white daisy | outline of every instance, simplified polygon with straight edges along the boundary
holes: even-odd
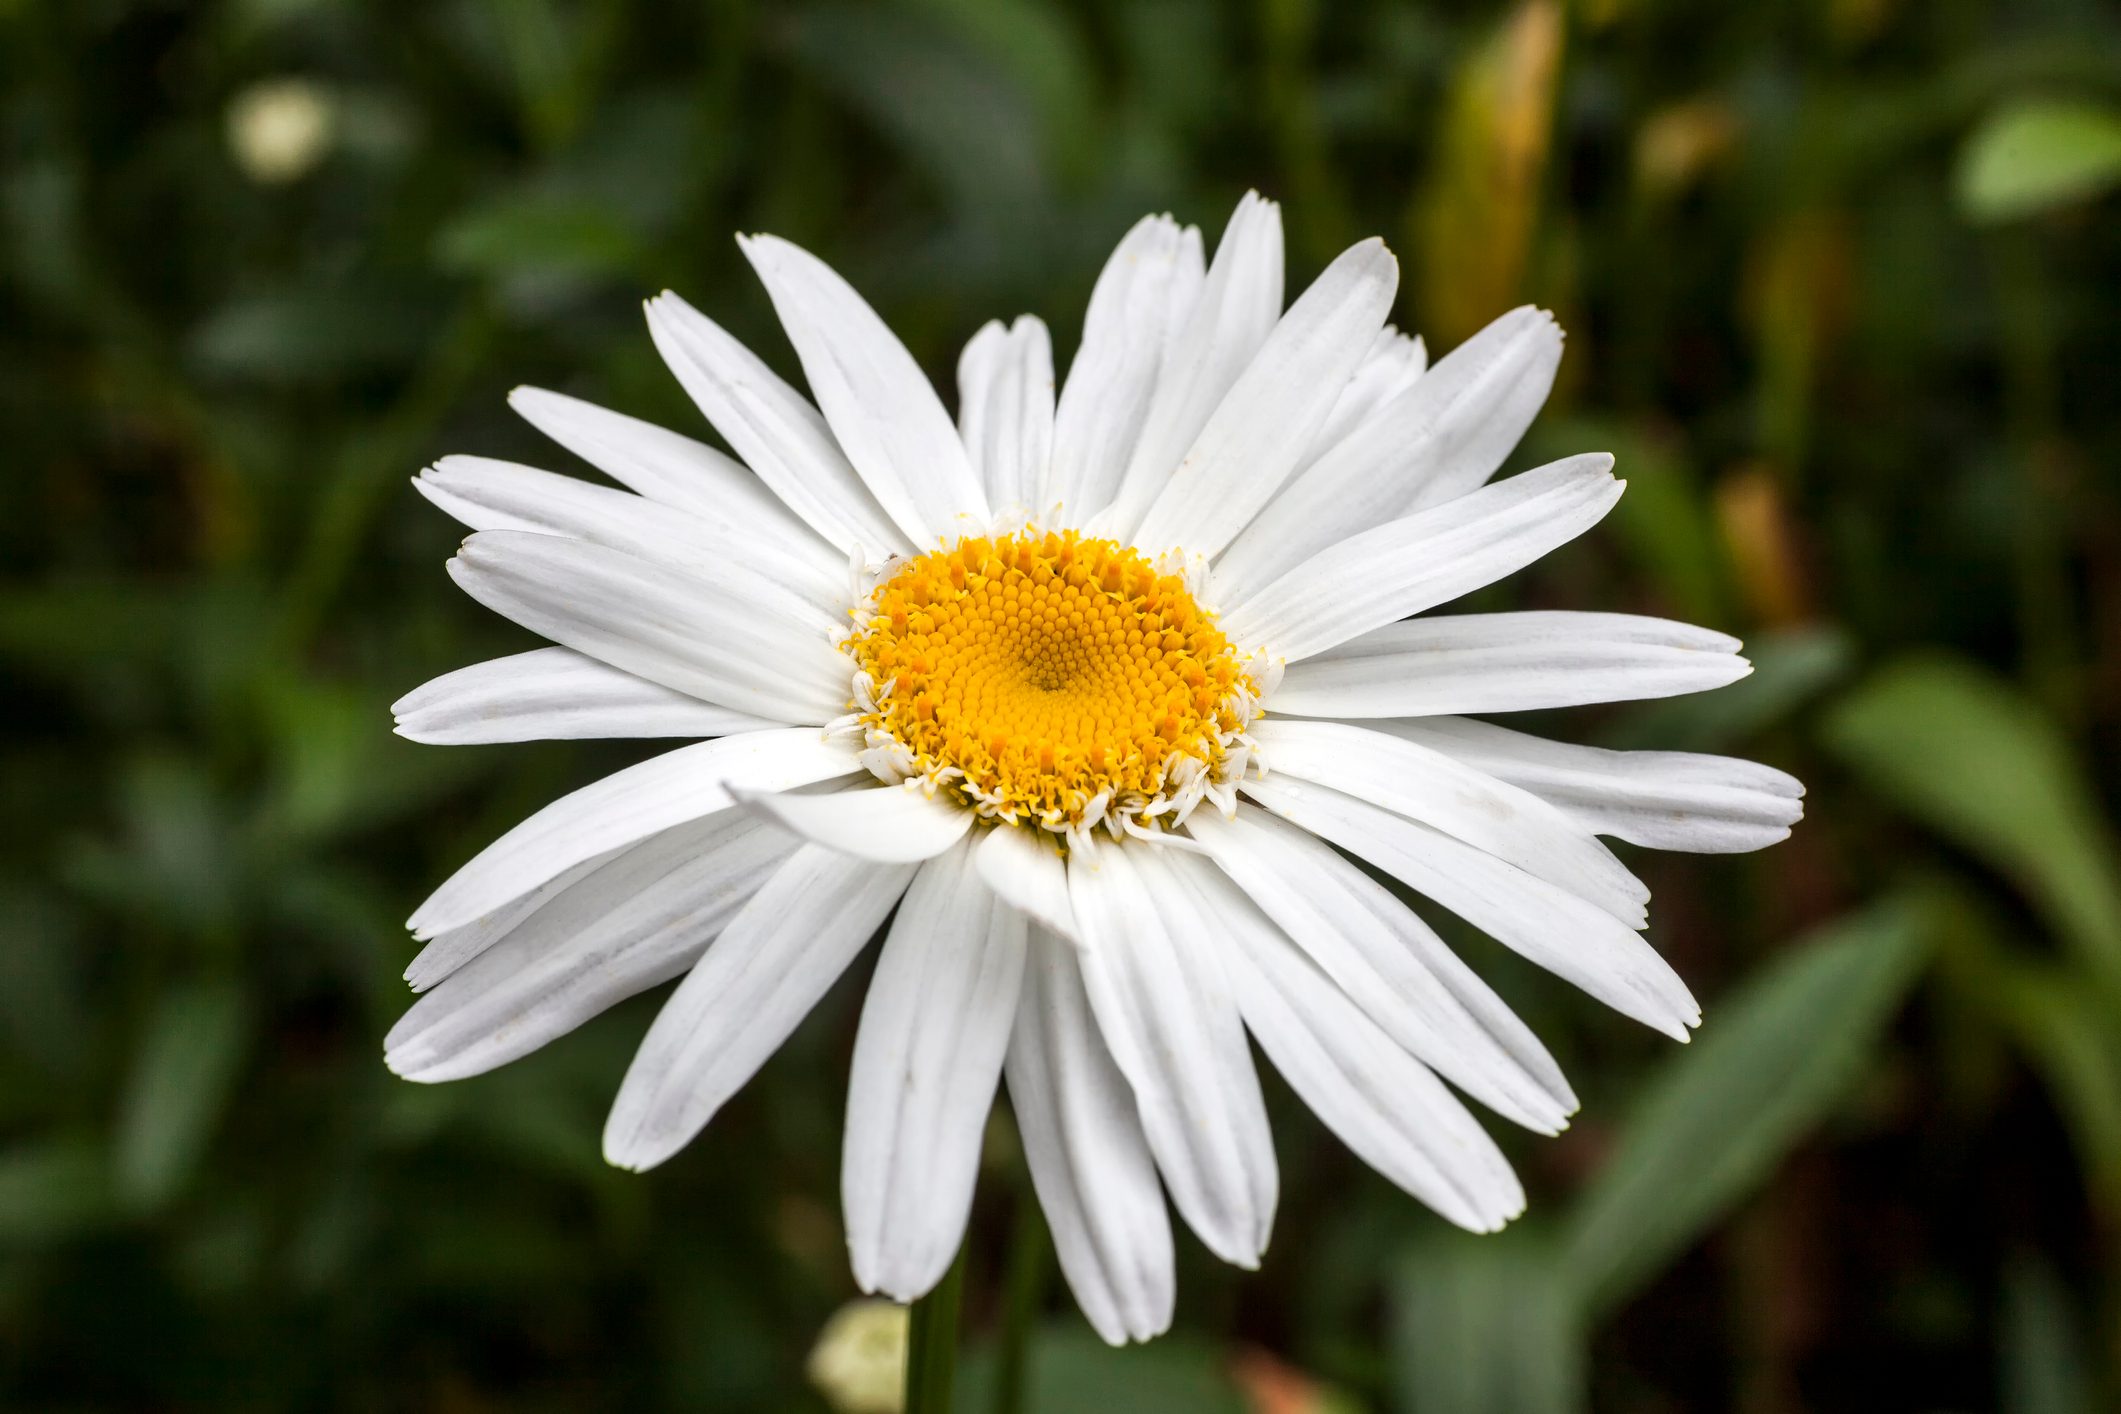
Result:
[[[1397,264],[1377,239],[1348,249],[1284,312],[1279,209],[1247,195],[1208,263],[1197,230],[1154,216],[1130,230],[1096,282],[1076,359],[1057,398],[1047,329],[1032,317],[980,329],[961,358],[956,426],[908,353],[855,291],[815,257],[773,236],[742,240],[802,363],[814,404],[675,294],[647,304],[655,345],[741,463],[690,438],[548,391],[513,395],[523,416],[628,490],[474,457],[445,457],[415,485],[474,531],[448,568],[473,598],[559,645],[449,673],[396,704],[400,732],[422,742],[701,737],[550,804],[467,863],[414,914],[416,1004],[387,1039],[389,1065],[423,1082],[474,1075],[530,1052],[625,997],[681,976],[625,1076],[603,1139],[612,1163],[643,1170],[687,1145],[890,919],[855,1041],[841,1182],[853,1269],[863,1289],[912,1300],[940,1280],[963,1236],[986,1116],[1003,1075],[1064,1272],[1092,1325],[1110,1342],[1155,1335],[1171,1320],[1174,1255],[1163,1193],[1215,1254],[1249,1268],[1268,1244],[1278,1179],[1247,1032],[1323,1121],[1366,1161],[1456,1225],[1491,1231],[1522,1210],[1521,1186],[1453,1088],[1534,1131],[1558,1132],[1577,1101],[1542,1044],[1435,934],[1347,856],[1366,861],[1626,1014],[1682,1040],[1699,1015],[1687,988],[1641,937],[1647,892],[1597,836],[1679,851],[1747,851],[1783,838],[1800,813],[1798,781],[1739,759],[1565,746],[1458,715],[1662,696],[1722,686],[1750,670],[1726,635],[1646,617],[1552,612],[1413,617],[1507,575],[1596,524],[1622,492],[1605,455],[1576,456],[1490,484],[1550,388],[1563,338],[1543,311],[1512,311],[1436,364],[1387,324]]]

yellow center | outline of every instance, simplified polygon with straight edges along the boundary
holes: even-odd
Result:
[[[1159,573],[1135,551],[1110,540],[1028,531],[994,538],[969,538],[909,561],[856,614],[858,630],[844,645],[874,682],[877,700],[862,724],[901,743],[914,758],[909,773],[940,779],[995,816],[1063,830],[1105,810],[1142,807],[1203,769],[1213,781],[1227,754],[1227,739],[1246,725],[1243,704],[1253,690],[1227,640],[1176,575]]]

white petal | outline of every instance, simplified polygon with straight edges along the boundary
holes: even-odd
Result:
[[[899,907],[865,999],[854,1049],[842,1165],[842,1190],[852,1267],[861,1289],[909,1302],[927,1293],[944,1274],[961,1244],[973,1195],[981,1148],[1021,990],[1029,920],[987,891],[974,873],[970,841],[965,841],[922,865]]]
[[[472,598],[530,630],[610,665],[679,691],[769,720],[824,723],[847,709],[851,666],[831,645],[838,628],[820,610],[781,587],[731,564],[714,579],[578,540],[513,531],[484,531],[467,538],[449,566],[450,575]]]
[[[1000,826],[990,830],[974,852],[981,880],[1005,901],[1054,932],[1073,939],[1078,932],[1069,900],[1066,864],[1048,832],[1036,828]]]
[[[1362,718],[1527,710],[1672,696],[1718,688],[1749,674],[1752,665],[1737,655],[1738,640],[1710,630],[1647,616],[1559,611],[1432,616],[1388,624],[1290,667],[1273,695],[1273,709],[1302,716]]]
[[[1282,314],[1284,249],[1279,205],[1248,191],[1232,215],[1191,312],[1164,359],[1142,429],[1111,507],[1099,516],[1100,524],[1118,536],[1129,536],[1237,378],[1256,355]]]
[[[731,786],[779,789],[846,776],[860,769],[852,752],[810,728],[786,728],[722,738],[679,748],[618,772],[559,799],[516,826],[456,872],[409,918],[407,926],[422,938],[468,924],[594,856],[633,843],[665,829],[727,809],[734,803]]]
[[[1007,1083],[1031,1178],[1049,1227],[1063,1274],[1092,1327],[1110,1344],[1150,1339],[1169,1328],[1175,1297],[1175,1255],[1166,1208],[1131,1089],[1110,1056],[1091,1012],[1073,943],[1033,926],[1016,1023],[1006,1058]]]
[[[652,338],[662,356],[698,406],[733,449],[788,508],[843,553],[858,548],[873,556],[903,552],[908,544],[861,482],[819,411],[743,345],[679,297],[667,291],[646,305]]]
[[[625,999],[677,975],[690,967],[723,925],[798,848],[797,840],[746,817],[724,814],[667,831],[620,855],[568,888],[419,1000],[385,1038],[387,1064],[401,1077],[426,1082],[458,1079],[487,1071],[531,1052]]]
[[[1427,371],[1427,352],[1422,338],[1406,336],[1387,323],[1341,394],[1312,444],[1311,461],[1338,444],[1414,385]]]
[[[1248,532],[1232,545],[1216,568],[1230,598],[1242,597],[1330,546],[1368,528],[1462,496],[1483,484],[1499,467],[1545,399],[1561,356],[1562,335],[1549,314],[1526,306],[1501,317],[1436,364],[1393,401],[1376,410],[1358,430],[1320,456],[1280,491]]]
[[[1187,826],[1218,867],[1213,878],[1195,871],[1194,885],[1217,916],[1244,914],[1231,895],[1239,889],[1399,1045],[1498,1113],[1540,1133],[1559,1132],[1577,1100],[1549,1053],[1496,995],[1405,905],[1320,840],[1264,811],[1242,810],[1227,822],[1211,812],[1198,812]]]
[[[632,848],[640,847],[636,842],[592,856],[525,893],[465,923],[435,932],[402,975],[415,993],[434,987],[508,934],[549,901]]]
[[[991,515],[955,427],[918,364],[867,302],[840,276],[816,256],[776,236],[741,237],[738,243],[762,280],[800,360],[813,393],[842,450],[873,495],[916,549],[926,550],[965,534],[983,532]]]
[[[639,1171],[662,1163],[689,1142],[782,1043],[867,942],[911,881],[915,866],[870,863],[806,844],[752,897],[666,1002],[630,1065],[606,1125],[603,1150],[608,1163]]]
[[[1463,718],[1433,717],[1414,721],[1377,723],[1378,728],[1454,755],[1473,766],[1540,795],[1594,831],[1650,848],[1712,853],[1748,852],[1783,840],[1803,812],[1804,785],[1795,778],[1774,768],[1741,759],[1690,753],[1641,751],[1626,752],[1562,743]]]
[[[1517,952],[1625,1014],[1683,1042],[1699,1019],[1699,1008],[1681,980],[1640,935],[1586,901],[1439,832],[1329,788],[1276,777],[1245,782],[1245,793],[1267,808],[1378,867],[1446,907]]]
[[[1042,512],[1058,503],[1068,524],[1079,524],[1111,501],[1140,435],[1166,349],[1198,293],[1202,276],[1197,232],[1191,240],[1168,216],[1151,216],[1136,224],[1123,238],[1101,272],[1087,308],[1081,341],[1058,400],[1050,466],[1033,508]]]
[[[754,538],[831,565],[841,557],[796,517],[760,478],[733,459],[699,441],[650,423],[560,393],[520,386],[509,394],[510,406],[545,435],[643,496],[708,520],[740,524]]]
[[[1195,925],[1174,931],[1164,904],[1191,908],[1190,900],[1157,887],[1163,877],[1156,851],[1119,848],[1070,856],[1070,895],[1084,941],[1079,955],[1091,1004],[1112,1056],[1134,1091],[1146,1135],[1173,1201],[1206,1246],[1227,1262],[1252,1269],[1268,1241],[1276,1199],[1277,1178],[1267,1117],[1240,1018],[1212,945]]]
[[[1428,825],[1589,900],[1632,927],[1645,926],[1648,890],[1588,831],[1533,794],[1464,764],[1453,756],[1396,736],[1347,723],[1274,719],[1253,723],[1252,732],[1270,771],[1334,788]]]
[[[764,729],[774,724],[765,719],[710,704],[611,667],[566,648],[552,646],[465,667],[425,683],[392,704],[399,736],[436,745],[598,738],[707,737]]]
[[[704,517],[627,492],[533,468],[487,458],[457,455],[443,458],[412,483],[423,496],[473,530],[526,531],[579,539],[704,575],[719,576],[732,563],[794,591],[828,615],[838,615],[846,605],[846,564],[806,530],[807,545],[789,548],[739,514]]]
[[[967,346],[958,368],[960,396],[959,430],[974,469],[983,484],[990,507],[997,512],[1012,508],[1031,510],[1035,491],[1044,483],[1051,450],[1055,411],[1055,381],[1049,334],[1041,321],[1027,314],[1006,329],[997,321],[984,326]]]
[[[1379,239],[1371,238],[1342,253],[1292,305],[1216,409],[1149,508],[1134,539],[1151,552],[1175,546],[1210,557],[1221,551],[1253,518],[1298,465],[1381,326],[1397,288],[1397,262]]]
[[[1616,502],[1624,485],[1611,476],[1612,457],[1603,453],[1576,456],[1516,476],[1429,511],[1378,526],[1325,549],[1240,601],[1223,618],[1224,631],[1240,644],[1262,647],[1291,662],[1315,655],[1370,630],[1481,588],[1528,564],[1594,526]]]
[[[1524,1193],[1499,1149],[1458,1099],[1241,894],[1199,892],[1196,896],[1221,941],[1226,970],[1247,1026],[1302,1100],[1365,1162],[1460,1226],[1476,1231],[1494,1231],[1523,1210]],[[1220,870],[1191,856],[1173,856],[1171,866],[1194,884],[1221,879]]]
[[[941,797],[925,794],[915,783],[898,786],[877,786],[828,795],[754,793],[741,790],[734,792],[745,808],[818,845],[878,863],[915,863],[938,856],[964,837],[974,820],[974,812]]]

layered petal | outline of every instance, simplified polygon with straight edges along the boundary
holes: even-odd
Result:
[[[1055,417],[1055,379],[1049,334],[1043,322],[1027,314],[1006,328],[997,320],[986,325],[970,340],[958,365],[960,434],[975,473],[984,487],[988,504],[997,512],[1012,508],[1031,509],[1036,491],[1043,484],[1050,459]]]
[[[923,1295],[941,1278],[961,1244],[973,1194],[981,1146],[1020,997],[1029,920],[983,886],[972,864],[973,844],[963,840],[921,866],[899,907],[866,995],[854,1049],[842,1167],[842,1192],[853,1271],[861,1288],[907,1302]]]
[[[591,857],[555,875],[542,884],[462,924],[433,932],[402,975],[416,994],[434,987],[515,929],[542,906],[636,844],[627,844]]]
[[[1030,828],[998,828],[988,831],[975,850],[976,867],[983,882],[1002,899],[1049,930],[1073,940],[1079,936],[1069,898],[1066,862],[1054,846],[1040,836],[1045,832]]]
[[[1427,347],[1419,336],[1408,337],[1387,323],[1335,403],[1314,441],[1309,458],[1313,461],[1367,423],[1383,408],[1389,406],[1426,373]]]
[[[899,786],[880,785],[827,795],[733,791],[746,809],[813,843],[866,860],[884,863],[915,863],[941,855],[964,837],[974,820],[973,812],[945,799],[925,793],[915,782]]]
[[[666,1002],[628,1069],[605,1129],[604,1152],[609,1163],[635,1171],[656,1166],[687,1144],[781,1044],[854,958],[905,891],[916,866],[865,862],[815,845],[804,845],[754,894]]]
[[[597,738],[711,737],[766,729],[774,722],[703,701],[622,671],[567,648],[550,647],[475,664],[429,681],[392,704],[399,736],[429,744],[461,744]]]

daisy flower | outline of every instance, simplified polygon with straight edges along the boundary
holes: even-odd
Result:
[[[625,490],[479,457],[445,457],[414,484],[472,531],[448,570],[472,598],[556,644],[444,675],[395,705],[401,734],[438,744],[602,737],[697,738],[547,805],[463,866],[413,914],[415,1004],[386,1040],[389,1066],[420,1082],[471,1076],[527,1054],[626,997],[679,977],[623,1079],[602,1142],[613,1164],[646,1170],[689,1144],[888,922],[854,1043],[841,1177],[847,1239],[860,1287],[910,1301],[939,1281],[962,1241],[987,1117],[1003,1077],[1064,1274],[1092,1326],[1113,1343],[1164,1331],[1175,1300],[1169,1202],[1213,1253],[1251,1268],[1269,1242],[1278,1176],[1250,1040],[1352,1151],[1455,1225],[1487,1232],[1522,1211],[1522,1187],[1460,1095],[1541,1134],[1561,1130],[1577,1101],[1540,1040],[1361,860],[1627,1015],[1683,1041],[1700,1014],[1686,987],[1642,937],[1647,891],[1599,836],[1664,850],[1749,851],[1783,838],[1801,813],[1796,780],[1745,760],[1561,745],[1469,716],[1703,691],[1750,671],[1729,636],[1655,618],[1565,611],[1418,616],[1516,571],[1596,524],[1623,490],[1601,453],[1491,480],[1546,397],[1563,345],[1547,313],[1516,309],[1428,368],[1423,345],[1386,325],[1398,268],[1378,239],[1347,249],[1285,311],[1279,208],[1248,194],[1207,261],[1198,230],[1155,215],[1129,230],[1098,278],[1064,384],[1038,319],[980,328],[960,358],[955,422],[908,352],[855,290],[816,257],[771,235],[741,239],[803,367],[809,398],[674,293],[646,304],[654,344],[732,453],[557,393],[519,388],[515,410]]]

